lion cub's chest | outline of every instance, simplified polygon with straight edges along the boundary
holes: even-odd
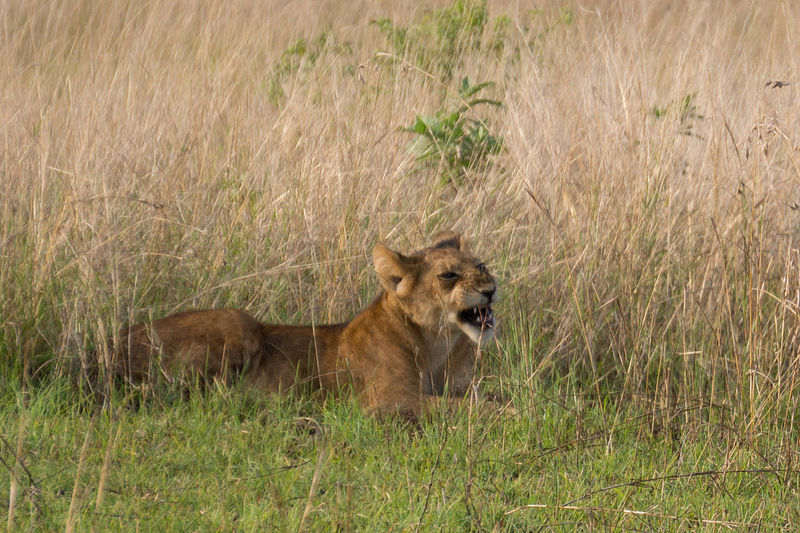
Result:
[[[431,341],[428,345],[428,355],[427,368],[422,368],[423,371],[427,370],[428,372],[437,373],[442,371],[446,366],[451,352],[458,343],[458,339],[452,336],[440,335]]]
[[[471,368],[460,368],[469,357],[463,353],[467,347],[463,335],[459,332],[449,335],[440,335],[426,343],[424,357],[419,357],[417,363],[423,390],[426,394],[441,394],[444,389],[445,382],[450,382],[451,386],[455,385],[453,378],[470,372]]]

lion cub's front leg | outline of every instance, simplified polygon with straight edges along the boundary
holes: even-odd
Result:
[[[368,380],[364,391],[363,402],[368,409],[380,415],[398,414],[408,420],[417,421],[419,417],[425,414],[441,411],[443,407],[446,412],[455,412],[465,407],[469,402],[478,398],[472,394],[471,380],[457,391],[447,391],[443,394],[431,393],[426,389],[430,386],[417,369],[409,369],[405,372],[389,373],[372,380]]]

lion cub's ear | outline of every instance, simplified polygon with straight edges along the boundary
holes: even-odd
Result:
[[[432,241],[432,248],[454,248],[463,251],[468,251],[468,240],[459,233],[451,231],[444,231],[435,235]]]
[[[381,284],[387,291],[394,292],[402,298],[409,294],[413,285],[418,270],[419,258],[404,256],[391,250],[380,243],[375,245],[373,252],[373,263]]]

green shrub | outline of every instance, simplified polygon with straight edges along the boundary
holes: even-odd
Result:
[[[486,0],[458,0],[448,7],[438,10],[427,16],[420,23],[407,27],[396,26],[389,18],[383,18],[372,21],[387,38],[393,49],[396,56],[406,59],[416,66],[446,81],[450,79],[465,52],[481,49],[484,28],[488,19]]]
[[[488,159],[490,155],[499,153],[502,147],[502,140],[491,133],[486,124],[486,119],[468,117],[467,115],[473,113],[476,106],[483,104],[498,107],[502,105],[500,101],[486,98],[480,98],[475,95],[485,88],[492,86],[494,82],[485,82],[471,85],[467,76],[462,80],[458,90],[459,102],[458,107],[441,109],[432,115],[417,115],[413,124],[402,129],[417,136],[411,143],[409,149],[415,155],[418,162],[425,164],[431,163],[444,166],[443,182],[460,181],[464,173],[469,169],[480,170],[485,169],[489,163]]]
[[[272,68],[268,80],[267,93],[271,102],[278,106],[283,100],[285,95],[283,85],[287,78],[298,71],[302,67],[311,67],[315,65],[320,57],[329,52],[349,55],[353,51],[348,43],[339,43],[331,33],[325,31],[312,39],[300,38],[293,42],[285,49],[280,58]]]
[[[698,113],[697,106],[695,100],[698,92],[693,92],[685,95],[682,99],[671,103],[663,107],[654,106],[651,110],[651,114],[657,119],[663,118],[671,114],[677,118],[679,126],[679,130],[682,135],[693,136],[693,126],[695,121],[705,119],[704,115]]]

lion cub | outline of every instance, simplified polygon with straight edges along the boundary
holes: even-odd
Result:
[[[465,395],[472,379],[476,345],[493,338],[494,318],[491,305],[496,301],[496,283],[483,264],[470,253],[464,238],[455,232],[445,232],[436,236],[430,246],[409,255],[402,255],[378,243],[372,251],[374,267],[384,290],[349,323],[319,326],[290,326],[262,324],[246,313],[233,309],[199,310],[180,313],[148,323],[137,324],[121,331],[119,343],[113,353],[115,371],[131,378],[142,378],[154,367],[169,377],[190,373],[213,379],[240,375],[247,385],[261,390],[277,392],[301,385],[333,392],[344,386],[352,386],[364,407],[380,412],[397,412],[411,416],[418,415],[431,397],[448,391],[454,395]]]

